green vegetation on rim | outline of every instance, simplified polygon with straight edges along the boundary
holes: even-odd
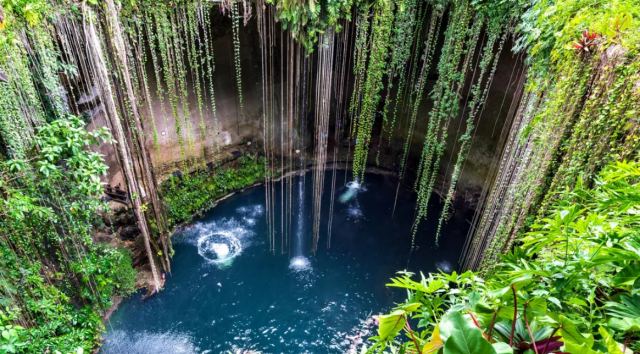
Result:
[[[434,273],[418,276],[406,273],[394,278],[388,286],[406,290],[409,296],[391,312],[380,317],[378,335],[374,337],[370,351],[415,352],[417,346],[419,353],[531,353],[544,354],[562,351],[572,353],[629,353],[640,349],[640,162],[618,162],[610,165],[602,171],[592,189],[580,182],[573,190],[561,193],[545,215],[531,229],[511,252],[505,255],[490,269],[483,269],[485,276],[469,271],[462,274]],[[468,349],[460,349],[466,340]]]
[[[198,171],[182,176],[172,176],[161,185],[161,193],[167,209],[168,223],[173,226],[190,220],[195,215],[211,207],[216,200],[232,192],[245,188],[263,180],[265,171],[265,162],[263,157],[243,156],[229,165],[212,171]]]
[[[109,135],[105,130],[87,132],[82,121],[72,116],[42,126],[24,159],[13,159],[0,162],[0,193],[2,197],[0,212],[0,325],[2,332],[0,339],[0,353],[42,353],[54,350],[70,352],[79,347],[89,349],[98,344],[98,334],[103,328],[101,316],[109,308],[113,295],[129,295],[134,289],[135,272],[132,267],[130,255],[126,251],[94,243],[92,237],[94,226],[99,223],[99,212],[105,207],[99,198],[102,193],[100,178],[107,170],[102,157],[89,149]]]

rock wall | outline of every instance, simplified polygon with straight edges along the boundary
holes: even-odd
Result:
[[[241,153],[251,144],[251,150],[261,151],[263,133],[262,124],[261,49],[255,19],[250,20],[247,25],[240,28],[241,57],[244,112],[240,112],[236,86],[231,19],[221,14],[216,14],[213,23],[213,48],[215,59],[215,92],[219,133],[214,130],[214,118],[208,100],[202,118],[205,124],[205,137],[201,136],[198,110],[193,86],[189,87],[189,135],[193,138],[191,144],[181,143],[176,132],[175,122],[167,102],[163,106],[154,93],[153,67],[147,67],[153,99],[152,105],[153,115],[145,108],[145,136],[156,174],[161,180],[175,170],[194,168],[204,161],[214,163],[228,159],[229,155]],[[485,107],[477,120],[477,128],[468,158],[458,184],[457,200],[471,206],[476,202],[501,151],[500,137],[507,120],[508,113],[521,69],[521,65],[509,50],[511,44],[507,43],[501,56]],[[412,184],[427,125],[431,102],[425,99],[419,113],[407,169],[407,185]],[[397,171],[408,123],[405,118],[400,118],[398,128],[390,145],[383,143],[380,148],[380,166]],[[449,143],[442,161],[441,176],[450,176],[459,146],[458,137],[464,132],[464,122],[459,118],[450,124]],[[122,175],[112,146],[106,145],[100,149],[107,159],[109,173],[106,182],[114,186],[122,182]],[[341,161],[350,160],[353,144],[347,139],[337,142],[329,140],[331,152],[335,143],[340,144],[340,152],[337,159]],[[307,142],[312,143],[313,125],[313,115],[309,113],[306,117],[310,131],[296,133],[297,139],[304,136]],[[449,181],[442,177],[435,187],[437,192],[445,192]],[[424,93],[427,98],[435,82],[435,73],[432,73]],[[374,143],[369,154],[369,164],[376,164],[375,158],[378,148]],[[94,126],[102,126],[107,123],[98,113],[90,124]],[[157,146],[154,142],[150,116],[154,116],[158,137]],[[307,150],[300,152],[310,160],[314,147],[307,143]],[[278,82],[274,91],[279,95]],[[373,142],[377,142],[379,138],[374,134]],[[277,47],[273,53],[280,53]]]

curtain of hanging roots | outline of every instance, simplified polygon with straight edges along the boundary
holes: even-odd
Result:
[[[322,206],[322,198],[324,186],[324,178],[326,169],[329,128],[329,124],[331,109],[332,86],[333,82],[334,51],[335,45],[334,32],[331,29],[321,36],[318,51],[318,67],[316,71],[315,114],[314,158],[313,181],[313,237],[312,250],[315,254],[317,250],[320,231],[320,227]]]

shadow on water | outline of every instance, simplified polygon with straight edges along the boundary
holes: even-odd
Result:
[[[294,178],[293,198],[303,197],[293,204],[291,226],[292,234],[291,253],[286,255],[269,254],[264,205],[264,187],[255,187],[226,200],[188,227],[174,235],[175,253],[171,275],[163,292],[145,301],[138,295],[124,301],[107,325],[102,354],[203,353],[345,353],[355,348],[356,344],[366,339],[367,331],[376,329],[370,315],[386,311],[404,296],[403,291],[386,288],[385,284],[396,271],[408,268],[415,272],[454,269],[467,232],[469,211],[455,213],[442,234],[439,249],[434,246],[433,236],[437,216],[424,223],[417,237],[417,247],[407,264],[410,245],[410,229],[414,214],[414,199],[409,191],[400,191],[396,215],[391,219],[396,183],[395,177],[370,174],[362,186],[342,186],[336,193],[330,249],[326,249],[326,233],[321,235],[318,253],[314,256],[309,254],[312,229],[311,200],[311,178]],[[327,174],[321,229],[326,230],[331,174]],[[430,215],[439,215],[439,205],[434,205]],[[338,181],[344,180],[344,172],[339,172]],[[298,245],[297,233],[303,242]]]

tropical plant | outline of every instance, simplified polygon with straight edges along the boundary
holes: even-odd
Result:
[[[325,0],[317,1],[313,0],[309,1],[290,1],[268,0],[265,2],[275,6],[277,11],[277,17],[282,23],[284,28],[290,31],[295,38],[310,52],[314,51],[320,35],[328,29],[340,30],[342,20],[351,20],[352,7],[361,1],[355,0],[329,1]]]
[[[264,179],[265,161],[263,157],[243,156],[230,165],[211,171],[203,170],[184,175],[171,177],[161,185],[161,191],[167,210],[169,224],[173,226],[189,220],[212,206],[217,199],[231,192],[245,188]]]
[[[104,128],[89,133],[80,118],[69,116],[43,126],[35,137],[35,143],[24,158],[0,161],[0,193],[3,197],[0,203],[0,324],[2,335],[0,342],[0,352],[37,353],[58,351],[71,352],[80,347],[88,350],[93,348],[103,327],[101,315],[110,306],[113,295],[129,295],[134,289],[135,273],[128,253],[94,243],[92,237],[94,226],[100,222],[99,215],[104,205],[100,198],[102,191],[100,176],[105,173],[106,167],[100,154],[91,151],[91,147],[110,137]]]
[[[402,273],[388,285],[407,290],[407,299],[388,314],[380,316],[378,334],[369,350],[382,352],[453,353],[628,353],[639,350],[640,314],[640,162],[618,162],[610,165],[602,171],[592,188],[580,182],[575,189],[564,191],[545,217],[540,219],[513,250],[490,269],[484,269],[482,275],[470,271],[460,274],[433,273],[415,278],[414,274]]]

